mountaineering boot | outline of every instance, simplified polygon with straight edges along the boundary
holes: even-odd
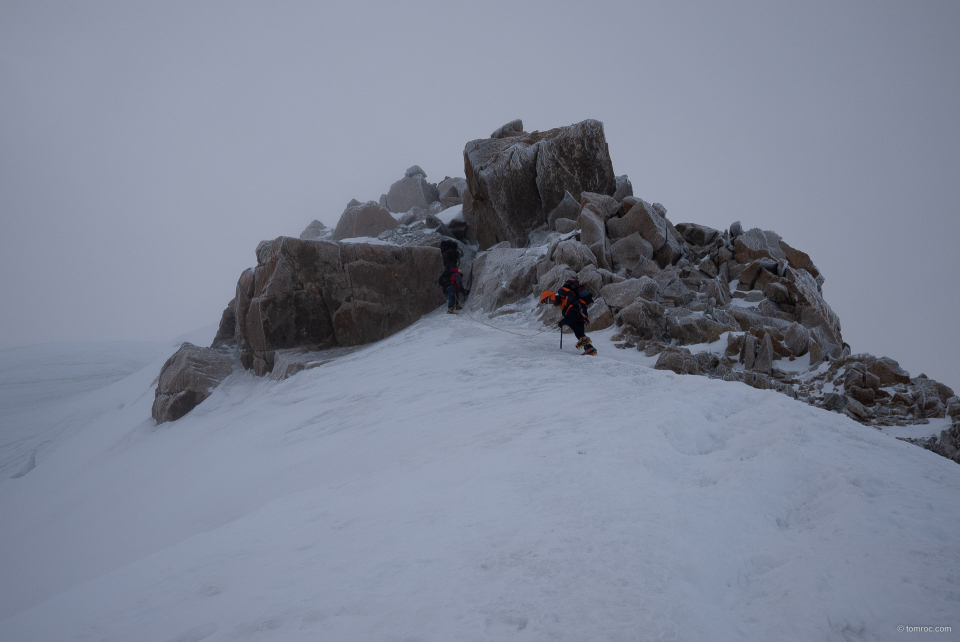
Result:
[[[456,311],[452,308],[448,308],[447,310],[447,314],[456,314]]]
[[[590,345],[590,341],[589,337],[585,336],[578,340],[576,346],[577,350],[585,347],[583,346]]]
[[[585,355],[596,356],[598,353],[595,347],[589,341],[583,346],[584,352],[581,354]]]

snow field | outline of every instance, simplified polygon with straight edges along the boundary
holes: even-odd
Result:
[[[578,357],[570,340],[560,352],[555,331],[526,339],[440,312],[392,337],[280,383],[236,372],[193,412],[175,423],[155,427],[149,416],[155,378],[164,359],[71,403],[108,412],[66,414],[63,442],[39,455],[36,468],[0,489],[0,640],[501,640],[895,640],[899,624],[954,625],[960,599],[960,469],[954,463],[840,416],[749,386],[650,370],[641,352],[617,350],[592,332],[600,357]],[[536,331],[510,315],[486,320],[519,333]]]

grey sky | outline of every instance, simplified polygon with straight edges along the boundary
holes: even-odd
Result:
[[[413,163],[422,166],[432,181],[463,173],[462,146],[518,116],[530,131],[595,118],[604,122],[615,170],[630,175],[637,196],[666,205],[670,220],[725,228],[733,221],[779,232],[789,244],[808,252],[826,276],[825,294],[842,319],[844,336],[854,349],[893,356],[915,375],[924,372],[960,389],[960,339],[956,337],[960,178],[960,8],[957,2],[550,2],[262,2],[2,2],[0,15],[0,347],[88,339],[166,339],[218,320],[259,240],[298,233],[315,217],[333,226],[350,198],[375,199]]]

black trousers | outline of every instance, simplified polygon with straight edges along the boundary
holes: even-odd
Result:
[[[448,309],[454,310],[457,302],[457,295],[456,288],[451,285],[444,288],[444,292],[446,296]]]
[[[585,326],[584,319],[580,312],[577,309],[573,308],[564,316],[563,320],[564,324],[571,328],[571,329],[579,340],[585,336]]]

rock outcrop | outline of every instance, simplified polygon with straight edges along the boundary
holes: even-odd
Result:
[[[384,231],[395,229],[399,226],[398,221],[384,208],[374,201],[368,201],[363,203],[353,200],[344,211],[332,235],[332,240],[341,240],[349,238],[368,237],[375,238]]]
[[[537,266],[545,256],[545,248],[518,249],[504,246],[497,246],[479,254],[473,262],[467,287],[471,292],[466,304],[467,310],[480,310],[491,312],[533,294],[537,281]]]
[[[328,240],[331,236],[333,231],[320,221],[318,220],[313,220],[298,237],[304,240]]]
[[[807,254],[787,244],[775,231],[744,228],[738,220],[724,231],[691,222],[672,224],[663,205],[636,197],[628,177],[614,175],[601,122],[592,120],[543,132],[526,133],[519,119],[496,130],[490,138],[471,141],[464,149],[466,179],[446,177],[437,187],[427,182],[422,168],[413,165],[378,203],[351,201],[333,233],[315,220],[299,238],[280,237],[257,246],[257,266],[241,274],[234,299],[224,312],[214,345],[220,351],[235,350],[243,366],[280,379],[327,362],[333,352],[385,338],[443,303],[437,279],[442,269],[438,245],[452,235],[460,241],[466,287],[472,290],[466,309],[494,316],[513,313],[553,326],[561,314],[554,306],[537,306],[540,291],[555,290],[574,277],[593,292],[590,332],[615,324],[614,345],[656,358],[655,367],[681,374],[707,376],[781,393],[872,426],[917,424],[949,418],[950,428],[916,443],[960,463],[960,400],[951,389],[922,375],[913,378],[891,358],[853,353],[842,337],[840,320],[823,296],[824,277]],[[226,367],[222,353],[185,346],[165,367],[154,416],[173,416],[200,399]],[[311,239],[342,239],[376,236],[376,243],[338,243]],[[443,215],[444,208],[462,205],[462,209]],[[388,210],[403,214],[398,222]]]
[[[440,201],[440,196],[437,186],[427,181],[425,172],[418,166],[414,165],[406,170],[404,177],[392,184],[385,197],[385,202],[381,204],[391,212],[401,213],[406,212],[414,208],[427,208],[432,203]]]
[[[499,137],[470,141],[464,151],[466,179],[470,196],[464,200],[464,217],[473,230],[482,250],[507,240],[516,248],[526,245],[529,232],[547,222],[547,216],[563,199],[568,191],[576,201],[584,191],[613,195],[617,186],[602,125],[599,121],[589,120],[544,132],[518,133],[515,127],[506,126],[495,132]]]
[[[379,340],[409,325],[441,304],[443,299],[435,280],[443,270],[439,250],[433,247],[356,244],[304,241],[287,236],[258,246],[256,268],[246,271],[238,281],[235,309],[237,322],[236,335],[241,363],[261,376],[272,370],[276,350],[308,346],[317,349],[356,345]]]
[[[161,370],[151,414],[158,424],[176,420],[182,417],[208,397],[212,392],[232,371],[233,363],[230,357],[212,348],[202,348],[189,343],[184,343],[179,350],[166,361]]]

